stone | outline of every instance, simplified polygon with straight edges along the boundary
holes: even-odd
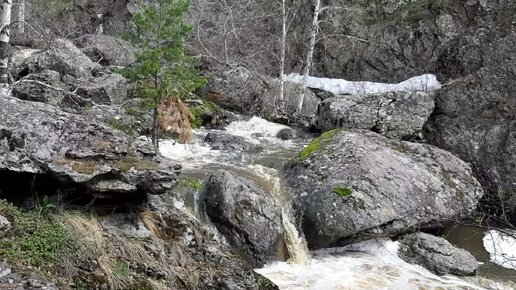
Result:
[[[1,214],[0,216],[0,235],[2,235],[4,233],[9,231],[12,227],[12,226],[9,220],[3,216]],[[0,273],[0,277],[2,274],[3,273]]]
[[[64,112],[49,104],[23,101],[12,97],[1,97],[0,102],[0,173],[16,175],[21,179],[27,173],[35,174],[38,178],[50,178],[50,184],[58,183],[60,188],[71,188],[80,191],[86,189],[92,193],[97,192],[103,196],[118,195],[122,192],[129,194],[163,194],[172,189],[177,182],[181,166],[155,153],[149,141],[139,140],[135,142],[127,135],[87,116],[76,115]],[[4,184],[0,184],[0,189]]]
[[[418,232],[419,233],[408,234],[401,237],[400,241],[399,256],[406,262],[419,265],[438,275],[448,275],[448,274],[461,276],[474,275],[480,266],[472,254],[465,250],[455,247],[442,237],[437,237],[429,234]]]
[[[395,235],[408,231],[414,227],[424,228],[434,226],[450,220],[459,220],[470,216],[483,194],[482,187],[473,175],[470,166],[452,154],[434,146],[389,139],[373,132],[360,130],[350,131],[337,129],[325,133],[310,143],[307,148],[285,166],[284,171],[285,181],[293,203],[294,212],[310,248],[319,248],[344,245],[355,241]]]
[[[85,54],[91,58],[95,62],[97,62],[103,65],[122,66],[128,66],[132,64],[136,61],[136,49],[128,42],[109,35],[99,34],[85,34],[74,40],[74,42],[81,50]]]
[[[389,92],[391,93],[364,95],[350,95],[338,96],[326,99],[319,104],[316,128],[322,131],[326,131],[337,128],[342,127],[346,129],[368,129],[390,138],[399,139],[408,139],[412,137],[420,137],[424,125],[432,113],[435,106],[433,97],[431,93],[419,92]]]
[[[98,104],[116,105],[121,103],[127,99],[127,80],[120,75],[115,73],[113,74],[108,74],[90,79],[82,84],[77,89],[77,94],[84,98],[92,101]]]
[[[258,144],[252,143],[252,141],[242,136],[238,136],[232,135],[223,131],[211,131],[205,136],[205,141],[209,143],[212,149],[219,150],[227,150],[250,151],[259,151],[264,150],[262,146]]]
[[[91,76],[92,72],[96,67],[96,64],[70,41],[63,39],[55,39],[50,44],[49,48],[41,52],[33,54],[22,63],[22,71],[26,73],[37,73],[43,70],[53,70],[58,72],[62,75],[70,75],[76,78],[87,77]]]
[[[51,70],[44,70],[38,73],[33,73],[24,77],[14,84],[12,93],[14,97],[24,100],[48,103],[55,105],[60,105],[65,97],[65,93],[59,89],[66,91],[68,90],[67,86],[61,82],[60,75],[58,72]],[[51,86],[58,89],[49,88]]]
[[[254,267],[261,267],[266,263],[274,260],[278,249],[283,244],[282,210],[274,200],[273,196],[251,182],[226,171],[219,170],[210,177],[202,191],[202,198],[206,214],[209,218],[237,251]]]
[[[295,138],[295,132],[293,129],[289,128],[283,128],[285,129],[281,129],[277,134],[276,137],[283,140],[291,140]]]

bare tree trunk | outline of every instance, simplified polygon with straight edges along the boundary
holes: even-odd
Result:
[[[282,29],[280,53],[280,70],[279,74],[280,82],[280,87],[279,96],[280,104],[283,104],[284,98],[284,85],[285,79],[284,72],[285,68],[286,48],[287,26],[286,0],[282,0],[281,9],[282,7]]]
[[[19,21],[16,28],[18,33],[22,35],[25,31],[25,0],[18,0],[18,4],[17,2],[18,7],[17,14],[17,19],[15,20]]]
[[[310,70],[313,63],[313,55],[316,42],[317,38],[319,21],[320,5],[321,0],[315,0],[315,5],[310,34],[309,48],[307,53],[303,75],[303,85],[307,86]],[[304,92],[300,95],[297,110],[298,112],[302,112],[304,100],[305,95]]]
[[[0,33],[0,84],[8,84],[8,58],[10,31],[11,16],[11,12],[12,0],[2,0],[0,15],[0,24],[1,28]]]

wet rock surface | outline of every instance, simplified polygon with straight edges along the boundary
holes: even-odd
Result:
[[[443,238],[420,232],[411,234],[405,235],[400,239],[400,247],[399,251],[400,257],[409,263],[417,264],[424,267],[437,275],[445,275],[449,274],[462,276],[469,275],[474,275],[480,266],[472,254],[465,250],[455,247]]]
[[[232,135],[224,132],[225,131],[211,131],[205,136],[205,141],[209,143],[212,148],[216,150],[227,150],[250,151],[260,151],[264,148],[259,144],[252,143],[251,141],[246,139],[245,137]]]
[[[467,164],[450,153],[432,146],[388,139],[374,132],[334,130],[326,133],[311,143],[298,157],[285,166],[284,173],[289,192],[291,192],[294,208],[310,248],[319,248],[344,244],[357,240],[365,240],[377,237],[384,237],[409,231],[414,227],[423,227],[466,217],[476,208],[477,203],[483,194],[483,190]]]
[[[276,203],[271,195],[251,182],[226,171],[217,171],[208,180],[203,190],[203,197],[206,214],[219,230],[246,260],[256,267],[261,267],[266,263],[274,260],[279,247],[282,247],[283,239],[282,214],[280,208]]]

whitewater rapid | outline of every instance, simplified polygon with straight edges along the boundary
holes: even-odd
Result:
[[[161,143],[161,153],[165,156],[182,163],[184,174],[192,173],[205,179],[216,169],[225,169],[252,179],[268,190],[275,198],[282,208],[286,235],[285,239],[290,257],[289,261],[277,261],[255,271],[270,279],[283,290],[299,290],[303,289],[322,290],[345,289],[390,289],[394,290],[413,289],[459,289],[466,290],[489,289],[515,289],[510,286],[480,277],[462,278],[451,276],[440,277],[419,266],[406,263],[397,255],[398,243],[388,239],[367,241],[342,248],[309,252],[302,234],[297,231],[287,196],[282,189],[278,169],[266,166],[262,159],[271,158],[285,160],[292,158],[310,140],[300,140],[286,141],[276,138],[277,133],[286,126],[272,123],[258,117],[253,117],[249,119],[236,121],[227,126],[225,132],[229,134],[244,137],[247,141],[263,145],[266,149],[261,153],[248,153],[212,149],[203,139],[210,130],[200,129],[194,131],[194,141],[190,144],[180,144],[170,140]],[[501,237],[495,233],[491,233],[490,238]],[[502,252],[497,248],[496,253]]]

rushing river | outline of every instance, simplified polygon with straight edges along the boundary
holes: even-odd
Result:
[[[493,232],[479,231],[459,227],[441,233],[453,243],[471,251],[482,264],[480,273],[477,277],[461,278],[450,276],[439,277],[419,266],[409,264],[400,259],[397,254],[398,243],[387,239],[368,241],[341,248],[309,252],[301,233],[297,231],[291,215],[289,202],[282,188],[278,172],[282,165],[304,147],[310,138],[301,138],[285,141],[275,137],[285,126],[268,122],[256,116],[246,120],[236,121],[227,126],[225,132],[232,135],[243,137],[247,142],[263,146],[266,149],[259,153],[249,153],[230,150],[213,150],[203,139],[209,131],[204,129],[196,130],[191,144],[177,144],[173,140],[161,142],[161,154],[182,163],[184,176],[206,180],[213,171],[220,169],[229,170],[236,174],[250,179],[270,192],[282,208],[287,247],[290,259],[286,261],[278,261],[256,271],[270,279],[282,289],[309,289],[320,290],[343,289],[476,289],[516,289],[516,271],[507,265],[502,268],[500,261],[513,254],[516,262],[516,241]],[[196,212],[197,198],[195,193],[185,202]]]

